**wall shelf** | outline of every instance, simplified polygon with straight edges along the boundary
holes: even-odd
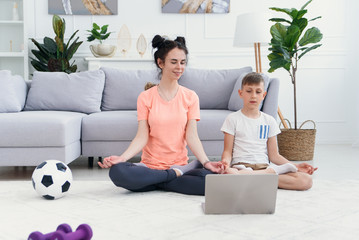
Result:
[[[10,70],[12,74],[21,75],[26,81],[29,77],[28,41],[27,32],[27,15],[25,9],[28,9],[29,4],[29,0],[0,0],[0,30],[1,34],[0,43],[0,69]],[[15,3],[18,11],[18,18],[13,18],[13,11],[15,8]],[[13,19],[19,19],[17,20],[11,20]]]
[[[21,25],[25,22],[21,21],[17,21],[9,20],[0,20],[0,24],[12,24],[17,25],[15,24]]]
[[[23,52],[0,52],[0,57],[24,57],[25,53]]]
[[[132,57],[120,57],[104,58],[88,57],[83,58],[88,62],[88,70],[96,70],[100,68],[101,67],[110,67],[122,69],[129,69],[133,70],[140,69],[151,69],[156,68],[155,64],[153,59],[146,58]]]

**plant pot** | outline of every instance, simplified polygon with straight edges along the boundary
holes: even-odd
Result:
[[[281,133],[277,137],[279,152],[282,156],[289,160],[296,161],[306,161],[313,160],[315,143],[316,127],[314,121],[309,120],[304,122],[299,129],[281,129]],[[314,124],[314,129],[300,129],[304,124],[309,121]]]
[[[105,44],[98,44],[96,45],[90,45],[90,49],[92,53],[95,57],[113,57],[116,52],[116,46]]]

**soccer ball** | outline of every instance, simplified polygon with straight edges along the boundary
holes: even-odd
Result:
[[[72,173],[70,169],[67,165],[60,161],[56,160],[47,160],[36,167],[32,175],[32,183],[34,188],[38,194],[48,200],[52,200],[63,197],[68,191],[71,185],[72,181]]]

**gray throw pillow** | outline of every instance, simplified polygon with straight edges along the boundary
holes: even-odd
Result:
[[[226,69],[222,70],[204,69],[195,69],[187,68],[182,76],[179,80],[179,84],[192,90],[196,92],[199,97],[200,105],[200,109],[228,109],[228,103],[234,86],[239,76],[240,76],[244,73],[252,72],[252,67],[245,67],[238,69]]]
[[[105,75],[102,70],[95,70],[69,74],[62,72],[34,72],[33,78],[26,102],[25,110],[47,110],[70,111],[88,113],[100,112],[101,101],[103,89],[104,89]]]
[[[236,83],[235,84],[230,98],[228,104],[228,110],[235,111],[236,111],[240,110],[243,106],[243,101],[240,97],[238,93],[238,90],[241,89],[242,80],[246,74],[248,74],[248,72],[246,73],[244,73],[238,78]],[[263,74],[260,74],[263,76],[264,82],[264,87],[265,91],[267,91],[269,83],[269,78],[267,75]],[[260,109],[262,108],[263,100],[262,103],[260,105]]]
[[[117,110],[135,110],[137,107],[137,99],[140,93],[144,91],[144,87],[147,82],[159,83],[158,72],[154,70],[124,70],[104,67],[100,69],[105,73],[106,79],[103,96],[102,105],[102,110],[106,111]]]
[[[22,77],[17,75],[12,76],[10,71],[6,70],[0,70],[0,113],[13,112],[18,112],[22,110],[24,106],[27,92],[27,87],[26,83]]]

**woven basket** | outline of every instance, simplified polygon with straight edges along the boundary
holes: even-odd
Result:
[[[300,127],[296,130],[291,128],[290,122],[286,118],[285,120],[289,123],[290,129],[281,129],[281,133],[277,136],[279,152],[282,156],[289,160],[298,161],[306,161],[313,160],[315,142],[316,128],[314,121],[308,120],[302,123]],[[303,125],[308,122],[312,122],[314,126],[314,129],[301,129]]]

